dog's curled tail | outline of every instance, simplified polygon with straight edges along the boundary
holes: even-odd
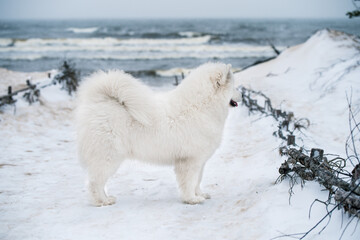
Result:
[[[107,72],[99,71],[89,77],[84,84],[84,86],[80,87],[80,91],[79,95],[80,101],[101,102],[112,100],[115,100],[119,105],[119,107],[123,107],[135,120],[144,125],[151,126],[156,115],[154,111],[156,101],[154,101],[154,94],[151,89],[130,75],[122,71],[113,70]]]

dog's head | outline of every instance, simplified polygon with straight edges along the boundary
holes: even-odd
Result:
[[[211,80],[214,86],[216,94],[222,94],[229,99],[229,103],[231,107],[236,107],[238,106],[237,101],[239,101],[240,96],[239,92],[235,90],[234,83],[234,76],[231,70],[231,64],[218,64],[218,68],[216,68],[216,72],[211,78]]]

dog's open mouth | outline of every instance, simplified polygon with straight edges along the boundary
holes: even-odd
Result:
[[[237,107],[238,106],[237,102],[231,99],[229,104],[233,107]]]

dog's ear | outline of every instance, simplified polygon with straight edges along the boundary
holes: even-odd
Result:
[[[227,64],[226,66],[227,70],[227,79],[231,79],[232,75],[232,70],[231,72],[232,65],[231,64]]]
[[[232,65],[231,64],[227,64],[225,67],[225,69],[217,74],[216,79],[216,83],[218,87],[219,87],[225,84],[231,77],[231,69]]]

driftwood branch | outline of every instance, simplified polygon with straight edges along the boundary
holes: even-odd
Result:
[[[345,191],[353,191],[356,195],[360,196],[360,187],[358,187],[353,189],[352,183],[344,181],[342,178],[338,177],[339,170],[333,168],[333,167],[329,162],[326,157],[322,157],[322,154],[315,157],[308,156],[297,149],[291,148],[288,152],[289,158],[281,165],[279,169],[279,173],[283,175],[288,173],[294,172],[298,175],[305,180],[316,180],[332,193],[335,193],[336,189],[341,189]],[[319,151],[313,149],[311,151]]]
[[[31,83],[30,80],[26,80],[27,87],[12,92],[12,86],[8,86],[8,90],[6,95],[0,96],[0,107],[7,105],[15,105],[17,99],[14,97],[21,93],[25,93],[21,96],[30,104],[37,102],[40,96],[40,90],[49,86],[53,85],[57,83],[61,84],[63,89],[65,89],[68,93],[70,95],[77,90],[78,84],[80,80],[80,72],[75,69],[75,64],[69,63],[64,61],[62,66],[60,68],[60,72],[52,78],[50,72],[48,75],[50,82],[44,83]]]
[[[250,89],[241,86],[237,88],[241,93],[241,100],[242,104],[246,106],[249,110],[249,114],[259,112],[267,117],[269,116],[274,118],[278,123],[278,130],[274,131],[273,135],[282,139],[286,141],[287,145],[292,145],[297,146],[295,137],[294,133],[301,133],[301,130],[310,127],[310,121],[305,118],[296,119],[293,112],[287,112],[277,108],[273,107],[270,99],[266,95],[261,92]]]
[[[270,57],[265,59],[259,60],[249,65],[244,67],[244,68],[241,69],[241,71],[249,68],[260,64],[263,63],[267,62],[276,58],[277,57]]]
[[[281,52],[273,45],[275,44],[270,43],[270,45],[274,52],[278,55],[280,55]]]
[[[351,213],[349,214],[354,215],[359,218],[360,218],[360,196],[348,191],[345,191],[341,189],[338,189],[335,194],[334,198],[337,202],[341,202],[345,211]]]
[[[282,163],[279,169],[280,175],[276,182],[282,181],[286,178],[290,178],[290,186],[289,193],[291,198],[292,193],[292,189],[299,178],[302,185],[307,181],[317,181],[329,191],[329,196],[328,201],[324,202],[316,200],[326,205],[327,213],[320,221],[307,232],[298,234],[283,235],[275,238],[287,237],[291,236],[299,239],[303,239],[321,223],[326,219],[331,220],[331,215],[334,210],[341,208],[352,217],[346,226],[343,231],[342,236],[353,219],[356,218],[360,219],[360,162],[357,149],[356,148],[359,143],[360,125],[356,120],[355,116],[358,112],[353,111],[351,105],[351,98],[348,98],[349,108],[349,117],[350,135],[346,142],[346,148],[347,158],[345,159],[335,155],[325,154],[322,149],[311,149],[310,156],[305,153],[303,148],[295,144],[295,136],[310,125],[309,119],[302,119],[296,120],[293,113],[280,110],[272,107],[270,99],[263,93],[241,87],[238,90],[242,93],[242,103],[249,109],[249,113],[257,112],[267,116],[272,116],[278,123],[278,129],[273,135],[283,139],[288,145],[279,147],[279,155],[288,157],[286,161]],[[346,162],[350,162],[354,167],[351,173],[345,170]],[[328,207],[334,204],[335,205],[330,211]],[[265,104],[259,104],[259,98]],[[328,160],[329,155],[334,157]],[[327,225],[320,231],[321,232],[326,228]],[[296,146],[290,148],[291,145]]]

